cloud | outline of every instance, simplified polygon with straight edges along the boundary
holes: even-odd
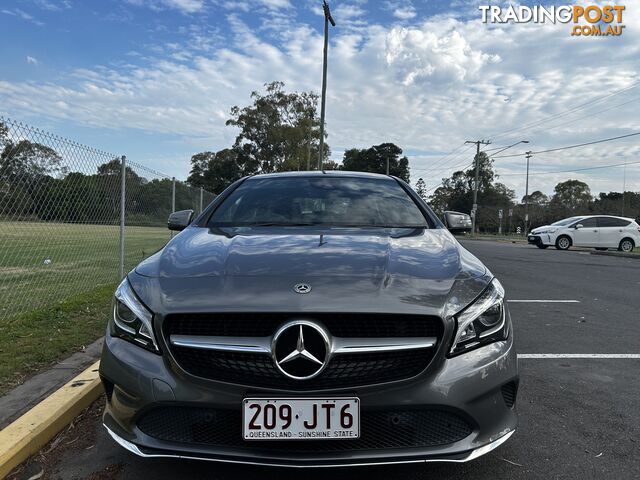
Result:
[[[137,6],[145,6],[154,10],[171,9],[175,9],[181,11],[182,13],[189,14],[199,12],[203,10],[205,5],[205,0],[125,0],[130,4]]]
[[[327,124],[333,158],[340,159],[343,149],[390,141],[399,144],[411,158],[412,178],[423,177],[430,188],[453,170],[473,161],[473,153],[464,146],[448,157],[441,158],[467,140],[491,138],[497,148],[526,138],[534,151],[639,131],[640,87],[563,115],[558,115],[612,91],[640,83],[640,12],[629,10],[625,16],[626,32],[619,38],[571,38],[568,25],[483,25],[477,16],[437,15],[406,26],[362,25],[356,30],[332,29],[328,81]],[[6,109],[20,115],[34,114],[98,128],[135,129],[181,138],[186,148],[222,148],[234,142],[235,129],[223,125],[231,106],[248,104],[250,92],[273,80],[283,80],[289,90],[321,90],[322,32],[302,23],[291,24],[273,38],[247,25],[238,10],[227,17],[232,32],[220,33],[220,42],[195,49],[189,28],[175,45],[163,45],[159,52],[137,50],[140,56],[129,56],[134,65],[84,67],[46,82],[0,81],[0,101]],[[531,167],[539,171],[615,163],[638,158],[637,140],[535,156]],[[522,157],[496,159],[496,167],[504,182],[521,196],[525,179],[508,173],[523,173]],[[580,173],[579,178],[593,185],[594,190],[621,188],[620,169]],[[566,179],[568,174],[536,176],[532,188],[550,193],[557,178]],[[626,172],[629,184],[640,181],[640,168]],[[516,128],[547,118],[535,126],[520,131]],[[208,31],[195,31],[206,39]]]
[[[37,66],[39,62],[38,61],[35,57],[31,56],[27,56],[26,58],[26,62],[31,65]]]
[[[355,4],[341,4],[336,7],[332,15],[341,20],[349,20],[354,18],[364,16],[365,12],[359,5]]]
[[[59,0],[55,2],[48,0],[33,0],[36,5],[45,10],[55,12],[60,11],[71,8],[72,4],[70,0]]]
[[[403,20],[409,20],[417,16],[416,10],[412,7],[400,7],[395,9],[394,8],[393,15],[397,18]]]
[[[410,0],[398,0],[394,1],[388,1],[384,2],[384,5],[387,10],[391,11],[393,16],[398,19],[403,21],[412,19],[416,17],[417,13],[415,8]]]
[[[387,34],[386,51],[387,64],[394,68],[403,85],[408,86],[429,76],[432,82],[459,82],[475,74],[487,63],[499,61],[499,56],[485,53],[479,50],[474,50],[460,32],[453,30],[440,35],[418,28],[394,28]]]
[[[32,23],[37,26],[42,26],[45,24],[38,20],[30,14],[18,8],[10,9],[5,9],[1,10],[1,13],[19,18],[25,21]]]
[[[291,8],[292,6],[289,0],[258,0],[258,4],[259,3],[267,7],[272,9]]]

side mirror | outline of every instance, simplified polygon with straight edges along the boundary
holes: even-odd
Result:
[[[453,233],[464,233],[472,231],[472,221],[470,216],[466,214],[458,212],[450,211],[446,211],[444,214],[444,223],[448,230]]]
[[[578,224],[573,228],[578,229],[584,228],[583,227],[583,225],[582,224]]]
[[[179,231],[183,230],[192,222],[194,215],[194,210],[184,210],[171,213],[168,220],[168,230]]]

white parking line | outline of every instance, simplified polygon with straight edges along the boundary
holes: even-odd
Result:
[[[539,299],[531,300],[519,299],[517,300],[509,299],[508,302],[513,303],[580,303],[580,301],[576,300],[537,300]]]
[[[640,354],[517,354],[518,359],[595,359],[640,359]]]

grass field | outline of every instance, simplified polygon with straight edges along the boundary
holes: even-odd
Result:
[[[68,354],[102,335],[106,324],[112,292],[119,279],[119,227],[110,225],[61,224],[29,222],[0,222],[0,392],[16,383],[27,374]],[[169,230],[161,227],[125,227],[125,272],[134,267],[137,263],[162,247],[170,237]]]
[[[63,300],[102,285],[116,283],[119,276],[119,226],[110,225],[61,224],[25,222],[0,222],[0,323],[14,316],[40,308],[54,305]],[[125,227],[125,270],[132,268],[141,260],[161,248],[170,237],[168,229],[157,227]]]

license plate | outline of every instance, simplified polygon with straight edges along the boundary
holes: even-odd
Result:
[[[254,398],[248,398],[243,400],[243,439],[248,440],[307,440],[330,439],[357,439],[360,433],[359,410],[359,398],[278,398],[274,399]]]
[[[536,239],[536,237],[532,236],[530,236],[529,239],[529,241],[535,241]]]

